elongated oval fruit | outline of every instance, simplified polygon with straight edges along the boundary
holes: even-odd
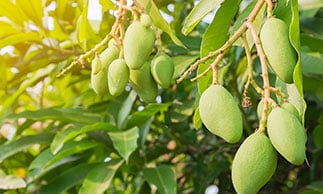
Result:
[[[126,64],[124,59],[115,59],[110,65],[108,71],[108,87],[110,92],[112,96],[117,96],[121,94],[124,90],[128,82],[129,78],[129,69],[127,65]]]
[[[219,85],[210,85],[202,94],[199,103],[200,116],[202,121],[208,130],[214,134],[221,137],[229,143],[233,143],[237,142],[241,139],[243,126],[242,121],[240,110],[232,95],[223,87]]]
[[[260,121],[262,115],[263,109],[263,105],[264,105],[263,101],[265,100],[261,99],[258,104],[257,109],[257,116]],[[267,114],[272,110],[270,109],[272,109],[270,105],[268,103]]]
[[[130,68],[130,83],[133,89],[144,102],[155,102],[158,93],[158,89],[157,84],[152,77],[150,71],[150,65],[147,61],[142,67],[141,69],[137,70],[131,70]]]
[[[289,40],[289,35],[288,28],[287,24],[283,21],[279,19],[275,18],[268,18],[262,27],[260,34],[260,37],[264,51],[266,55],[270,65],[272,69],[281,80],[287,83],[293,83],[293,73],[296,63],[297,58],[296,53],[291,44]]]
[[[107,77],[106,73],[107,73],[106,69],[103,65],[99,56],[97,54],[92,61],[91,83],[92,87],[95,92],[96,93],[101,96],[102,96],[109,92],[108,91]]]
[[[134,21],[127,29],[125,34],[124,41],[124,56],[126,63],[129,67],[131,69],[140,69],[145,62],[146,62],[154,47],[155,39],[155,32],[149,27],[151,26],[146,26],[140,22],[138,21]]]
[[[155,81],[163,88],[168,88],[171,82],[174,71],[174,64],[172,60],[167,54],[163,53],[159,53],[157,54],[156,54],[151,62],[151,73]]]
[[[305,153],[305,149],[306,137],[304,129],[298,118],[288,111],[280,107],[275,107],[271,112],[268,117],[267,125],[268,133],[270,139],[273,145],[278,152],[287,160],[291,163],[295,165],[299,165],[303,163],[306,157]]]
[[[270,179],[273,175],[275,171],[277,164],[277,153],[271,143],[267,136],[260,132],[256,132],[247,137],[244,141],[239,148],[233,160],[232,167],[232,179],[235,190],[240,194],[256,194]]]
[[[111,39],[108,44],[109,46],[100,54],[100,58],[104,68],[108,69],[108,68],[112,61],[116,60],[119,56],[120,51],[119,47],[115,46],[115,40]]]

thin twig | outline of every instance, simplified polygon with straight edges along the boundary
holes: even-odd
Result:
[[[246,21],[245,23],[248,28],[250,31],[252,36],[255,43],[256,49],[260,60],[262,73],[263,81],[264,95],[264,102],[262,116],[259,125],[259,129],[257,129],[261,132],[264,132],[267,120],[268,101],[270,100],[270,86],[269,82],[268,71],[266,61],[266,56],[264,52],[260,41],[257,33],[251,22]]]

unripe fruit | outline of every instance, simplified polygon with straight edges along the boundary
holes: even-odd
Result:
[[[268,117],[267,125],[268,133],[270,139],[273,145],[278,152],[287,160],[292,164],[299,165],[303,163],[305,158],[305,151],[306,135],[303,127],[298,118],[291,113],[284,109],[280,107],[275,107],[271,112]]]
[[[233,160],[232,167],[232,179],[235,190],[240,194],[256,194],[270,179],[273,175],[275,171],[277,164],[277,154],[269,139],[264,134],[259,132],[255,132],[248,137],[244,141],[239,148]]]
[[[262,115],[263,109],[263,104],[264,106],[263,99],[260,100],[262,101],[259,101],[257,108],[257,116],[260,121]],[[268,103],[267,114],[272,110],[270,109],[272,109],[270,105]]]
[[[154,47],[155,39],[155,32],[149,27],[151,26],[145,27],[142,23],[138,21],[134,21],[128,28],[126,31],[124,39],[124,56],[126,63],[129,67],[131,69],[140,69],[145,62],[146,62]]]
[[[281,104],[281,107],[289,112],[298,118],[299,118],[299,113],[295,106],[294,107],[291,103],[287,102],[283,102],[285,103]]]
[[[96,94],[100,95],[101,96],[105,95],[108,91],[108,89],[106,71],[103,67],[103,65],[99,57],[99,56],[96,55],[94,59],[92,60],[92,64],[91,81],[92,87]]]
[[[293,83],[293,73],[296,63],[296,53],[289,40],[289,33],[287,24],[283,21],[279,19],[275,18],[268,18],[262,27],[260,34],[260,37],[264,51],[266,55],[272,69],[281,80],[287,83]]]
[[[150,72],[150,66],[148,62],[146,62],[142,67],[141,69],[137,70],[131,70],[130,68],[130,83],[133,89],[144,102],[155,102],[158,92],[157,84],[156,83],[153,79]]]
[[[150,27],[152,25],[152,21],[149,15],[145,14],[143,14],[142,16],[141,14],[140,21],[145,27]]]
[[[112,96],[117,96],[121,94],[124,90],[128,82],[129,78],[129,69],[124,60],[125,59],[115,59],[110,65],[108,71],[108,82],[109,90]]]
[[[155,81],[163,88],[168,88],[171,82],[174,71],[174,64],[172,60],[167,54],[163,53],[159,53],[155,55],[151,63],[151,73]]]
[[[109,92],[108,87],[107,78],[107,74],[108,68],[110,64],[113,60],[117,59],[119,55],[119,48],[113,45],[110,46],[110,43],[112,40],[109,43],[109,47],[102,52],[99,56],[97,54],[95,57],[92,61],[92,62],[91,83],[94,90],[98,95],[102,96]]]
[[[199,103],[200,116],[202,121],[208,130],[214,134],[221,137],[225,140],[230,143],[234,143],[239,141],[242,135],[242,119],[241,115],[240,110],[232,95],[223,87],[219,85],[212,85],[206,89],[202,94]]]

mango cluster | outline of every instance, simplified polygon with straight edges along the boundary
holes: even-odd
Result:
[[[124,91],[126,86],[127,86],[129,82],[132,88],[144,102],[154,102],[158,93],[158,85],[163,88],[168,88],[171,83],[174,71],[174,64],[170,56],[163,52],[158,52],[153,56],[151,56],[154,49],[156,37],[155,32],[152,28],[152,22],[150,16],[142,14],[139,21],[133,21],[126,30],[123,42],[123,48],[122,52],[113,39],[109,42],[108,47],[100,55],[96,55],[92,62],[91,82],[94,90],[98,95],[102,96],[108,93],[114,96],[120,96]]]

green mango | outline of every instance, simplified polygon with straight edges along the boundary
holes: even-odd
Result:
[[[235,189],[237,193],[242,194],[256,194],[270,179],[273,175],[276,169],[277,163],[277,153],[271,143],[267,136],[259,132],[255,132],[246,138],[239,148],[233,160],[232,167],[232,181]]]
[[[218,136],[230,143],[236,143],[241,139],[242,135],[243,126],[242,121],[242,117],[238,105],[235,101],[233,97],[225,88],[220,85],[211,85],[203,92],[200,98],[199,102],[199,106],[200,116],[203,123],[210,132]]]
[[[135,70],[130,69],[130,83],[133,89],[144,102],[155,102],[158,93],[158,89],[157,84],[152,77],[150,71],[150,65],[147,61],[142,67],[141,69]]]
[[[259,120],[260,120],[262,116],[263,106],[263,99],[261,99],[258,104],[257,109],[257,116]],[[272,109],[270,105],[268,103],[267,115],[271,110]]]
[[[289,33],[287,24],[283,21],[279,19],[273,17],[266,20],[261,29],[260,34],[260,38],[264,51],[266,55],[271,68],[279,78],[283,81],[287,83],[293,83],[293,74],[296,63],[297,57],[296,53],[289,40]]]
[[[96,55],[92,62],[91,67],[92,65],[91,78],[91,83],[94,90],[98,95],[102,96],[108,93],[109,93],[108,85],[107,81],[107,73],[109,66],[113,60],[117,59],[119,55],[120,50],[117,46],[111,45],[103,51],[100,55]]]
[[[306,157],[305,152],[306,135],[304,128],[300,122],[297,117],[288,111],[280,107],[275,107],[271,112],[268,117],[267,124],[267,129],[269,137],[273,145],[278,152],[287,160],[291,163],[295,165],[299,165],[303,163]]]
[[[129,69],[124,59],[115,59],[110,65],[108,71],[108,84],[109,92],[110,92],[112,96],[117,96],[121,94],[124,91],[129,79]]]
[[[155,55],[151,62],[151,73],[155,81],[163,88],[168,88],[172,80],[172,78],[174,71],[174,64],[172,60],[167,54],[163,53],[159,53]]]
[[[145,14],[142,14],[140,18],[140,23],[142,24],[146,27],[150,27],[153,23],[149,15]]]
[[[142,23],[138,21],[134,21],[127,29],[125,35],[123,45],[124,43],[124,56],[126,63],[129,67],[131,69],[140,69],[142,66],[148,59],[154,47],[156,37],[155,36],[155,32],[149,27],[151,26],[145,27]]]

